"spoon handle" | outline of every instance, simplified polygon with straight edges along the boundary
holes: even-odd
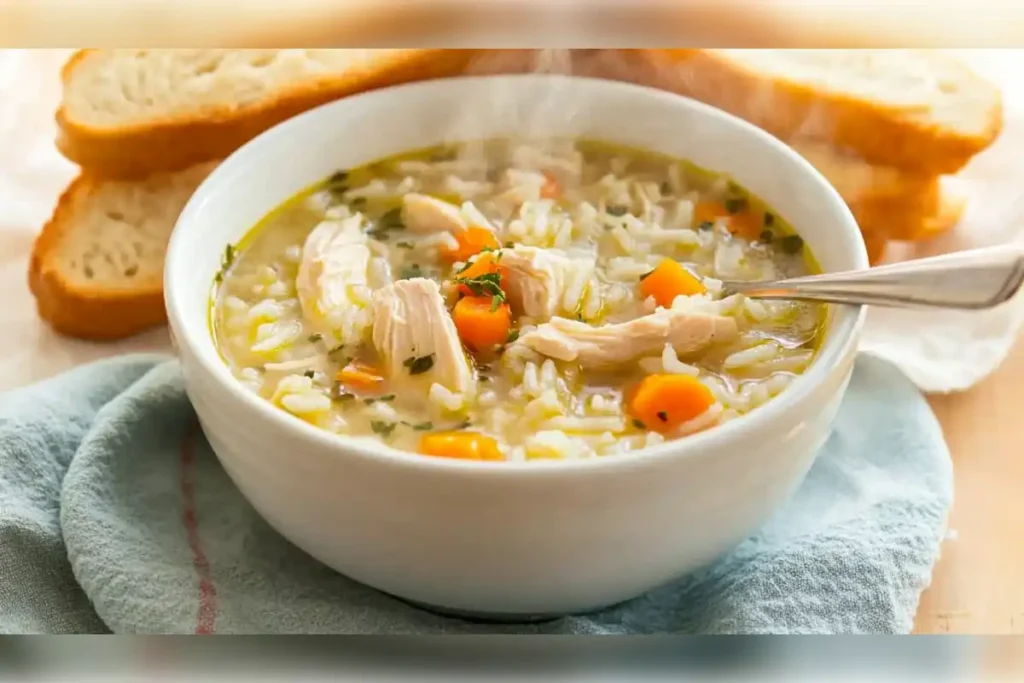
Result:
[[[1024,251],[1017,244],[978,249],[882,266],[861,271],[853,271],[762,282],[724,282],[725,294],[740,293],[751,298],[797,300],[910,308],[942,308],[976,310],[992,308],[1012,298],[1024,282]]]

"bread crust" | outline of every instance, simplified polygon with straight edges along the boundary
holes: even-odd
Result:
[[[863,236],[871,264],[875,265],[884,259],[888,242],[919,242],[936,238],[952,230],[959,222],[966,208],[967,202],[965,197],[943,190],[940,194],[938,205],[931,214],[923,216],[896,213],[887,215],[869,214],[859,216],[854,212]]]
[[[242,107],[205,108],[192,114],[113,128],[92,126],[73,120],[62,102],[56,114],[58,128],[57,147],[64,156],[89,171],[91,176],[124,179],[139,178],[153,173],[180,170],[201,162],[224,158],[264,131],[293,116],[344,96],[407,82],[452,76],[463,72],[478,50],[423,49],[398,51],[376,61],[352,67],[340,76],[336,75],[282,89],[274,99],[264,99]],[[85,60],[96,50],[80,50],[71,57],[61,70],[65,85]]]
[[[62,240],[68,231],[75,229],[77,206],[90,192],[96,180],[81,173],[69,185],[61,195],[50,218],[35,239],[29,263],[28,286],[35,299],[39,316],[60,334],[85,340],[108,341],[126,338],[163,324],[166,320],[161,278],[141,282],[132,290],[98,287],[82,287],[69,280],[62,271],[56,257]]]
[[[1003,112],[1001,96],[997,88],[986,83],[963,66],[964,78],[973,79],[978,89],[987,91],[988,108],[985,127],[979,134],[961,133],[938,124],[928,125],[909,116],[902,116],[897,108],[837,94],[823,93],[808,85],[786,80],[774,80],[717,55],[714,50],[691,49],[661,49],[657,50],[619,50],[594,64],[593,69],[604,72],[608,77],[632,80],[687,96],[723,109],[760,127],[785,141],[811,140],[825,143],[874,165],[895,167],[924,175],[938,176],[957,172],[975,155],[991,144],[1002,130]]]

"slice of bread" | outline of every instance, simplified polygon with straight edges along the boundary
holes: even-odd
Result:
[[[887,214],[876,214],[860,216],[854,211],[866,244],[870,261],[873,265],[884,259],[887,247],[890,242],[918,242],[936,238],[952,230],[959,223],[967,204],[967,199],[943,186],[939,203],[933,214],[923,217],[904,216],[898,212]]]
[[[165,319],[162,284],[164,259],[167,243],[178,216],[197,187],[215,166],[215,162],[201,164],[180,172],[156,175],[139,181],[103,180],[81,174],[63,192],[50,219],[36,239],[29,264],[29,287],[35,297],[40,317],[62,334],[90,340],[111,340],[127,337],[163,323]]]
[[[666,49],[621,51],[600,61],[601,69],[612,74],[689,96],[730,112],[757,125],[788,142],[809,140],[827,144],[874,165],[891,166],[927,176],[955,173],[996,138],[1003,126],[1000,90],[972,72],[964,63],[940,52],[920,50],[743,50]]]
[[[93,175],[123,178],[141,177],[156,172],[180,170],[201,162],[224,158],[255,136],[287,118],[343,96],[405,82],[460,74],[474,57],[476,50],[400,49],[233,50],[228,49],[79,50],[62,70],[63,96],[57,115],[59,151]]]
[[[837,190],[844,200],[852,204],[865,202],[880,203],[896,202],[905,205],[910,201],[917,203],[923,215],[934,213],[939,203],[939,180],[937,176],[919,174],[892,167],[872,165],[856,157],[840,153],[830,146],[820,143],[798,142],[792,145],[794,149],[812,164]]]

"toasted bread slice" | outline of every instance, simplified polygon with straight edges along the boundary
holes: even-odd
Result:
[[[165,319],[162,282],[164,258],[168,240],[179,214],[197,187],[215,166],[215,162],[198,165],[181,172],[157,175],[138,181],[101,180],[82,174],[72,182],[61,196],[50,219],[36,239],[29,265],[29,286],[36,299],[39,315],[61,334],[92,340],[111,340],[127,337],[163,323]]]
[[[133,178],[164,171],[180,170],[201,162],[221,159],[263,131],[296,114],[343,96],[389,85],[461,73],[477,51],[471,50],[381,49],[260,50],[123,50],[86,50],[75,53],[62,70],[63,96],[57,115],[59,151],[94,176]]]
[[[624,78],[683,94],[724,109],[761,127],[787,142],[810,140],[827,144],[874,165],[891,166],[927,176],[955,173],[996,138],[1003,126],[1000,90],[972,72],[965,64],[941,52],[918,50],[741,50],[668,49],[619,51],[600,60],[594,68],[616,78]]]
[[[922,222],[918,229],[910,233],[902,239],[918,242],[933,239],[947,233],[958,225],[967,207],[967,198],[945,190],[938,211]]]
[[[905,217],[898,212],[886,215],[877,214],[858,217],[858,222],[866,244],[870,261],[873,265],[884,259],[887,247],[890,242],[918,242],[933,239],[952,230],[959,223],[967,204],[967,199],[943,186],[938,207],[934,213],[919,219],[914,223],[912,217]]]
[[[813,165],[837,190],[844,199],[851,204],[865,202],[884,203],[893,202],[905,205],[909,201],[917,202],[923,214],[932,214],[937,210],[939,203],[939,180],[937,176],[923,175],[896,168],[869,164],[856,157],[840,153],[830,146],[819,143],[798,142],[793,144],[793,148]]]

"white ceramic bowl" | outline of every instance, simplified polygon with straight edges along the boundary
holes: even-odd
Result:
[[[582,612],[633,598],[710,561],[755,531],[800,483],[827,436],[850,375],[863,314],[857,308],[833,309],[826,339],[815,363],[779,397],[744,417],[709,431],[634,454],[583,461],[496,463],[440,459],[356,444],[302,422],[243,389],[218,357],[208,325],[208,297],[226,245],[238,241],[272,208],[335,170],[447,141],[536,133],[594,138],[667,153],[731,175],[793,223],[827,272],[868,266],[857,224],[837,193],[810,165],[775,138],[711,107],[655,90],[607,81],[544,76],[504,76],[444,80],[406,85],[342,100],[296,117],[263,134],[226,160],[197,191],[177,223],[166,261],[166,302],[190,397],[212,447],[238,488],[274,528],[302,549],[343,574],[395,596],[450,611],[518,617]]]

